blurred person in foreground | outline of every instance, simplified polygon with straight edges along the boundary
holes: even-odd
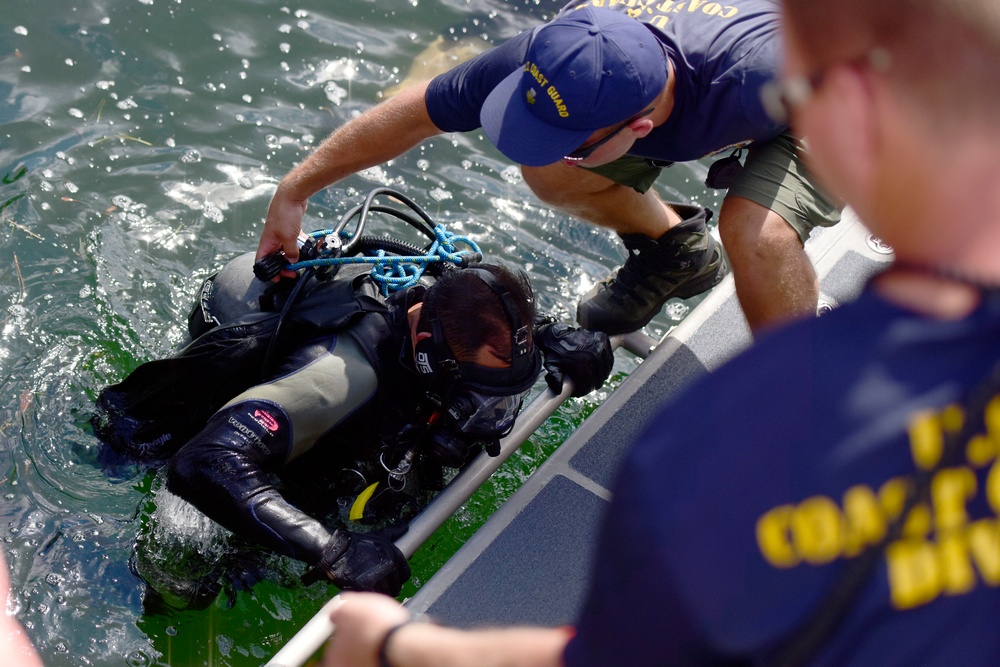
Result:
[[[0,549],[0,600],[3,606],[0,615],[0,663],[6,667],[42,667],[42,662],[29,640],[24,630],[12,613],[9,599],[10,593],[10,581],[7,567],[2,549]]]
[[[590,593],[573,629],[516,628],[467,632],[410,622],[408,611],[384,597],[352,595],[330,616],[338,628],[325,654],[326,667],[446,665],[654,665],[675,664],[996,665],[1000,655],[1000,368],[1000,85],[1000,5],[993,0],[847,0],[837,3],[785,0],[787,57],[783,81],[770,95],[776,111],[787,109],[797,130],[809,139],[815,174],[853,205],[874,232],[895,248],[897,263],[870,283],[858,300],[819,319],[803,320],[771,333],[742,355],[692,386],[650,424],[621,469],[597,551]]]

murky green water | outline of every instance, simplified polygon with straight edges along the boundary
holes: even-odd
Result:
[[[330,591],[265,581],[230,602],[222,598],[203,611],[166,612],[143,609],[143,585],[128,567],[152,476],[142,467],[107,463],[85,424],[98,389],[120,379],[141,362],[164,355],[183,340],[190,295],[203,278],[228,259],[254,247],[273,184],[332,128],[379,101],[381,92],[405,75],[413,58],[440,35],[502,38],[538,21],[544,5],[513,0],[398,0],[285,4],[263,0],[5,0],[0,22],[0,500],[0,536],[12,570],[16,611],[48,665],[258,665],[275,652],[322,603]],[[314,229],[326,225],[374,185],[394,185],[419,202],[449,228],[473,237],[487,253],[523,265],[532,277],[541,308],[569,320],[578,296],[620,263],[624,251],[608,234],[553,213],[536,203],[513,167],[478,134],[440,137],[392,163],[346,180],[316,199],[310,209]],[[414,559],[411,594],[594,406],[599,396],[568,404]],[[704,165],[672,168],[662,189],[667,197],[697,197],[714,206],[698,185]],[[664,314],[647,330],[659,335],[677,321]],[[636,362],[620,353],[616,370],[621,378]]]

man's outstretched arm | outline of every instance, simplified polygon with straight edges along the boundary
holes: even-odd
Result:
[[[272,198],[256,255],[258,259],[281,248],[291,263],[298,259],[297,238],[300,232],[308,198],[320,190],[349,175],[397,157],[426,139],[441,132],[430,119],[424,97],[427,84],[421,83],[374,107],[335,130],[308,158],[293,169],[281,182]]]
[[[563,649],[573,632],[567,628],[518,627],[486,630],[467,631],[421,623],[408,623],[393,632],[381,656],[379,651],[389,630],[408,621],[411,615],[397,601],[382,595],[367,593],[342,593],[343,603],[330,614],[336,630],[325,651],[323,667],[378,667],[380,657],[393,667],[561,667]]]

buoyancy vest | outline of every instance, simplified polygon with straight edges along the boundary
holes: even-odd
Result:
[[[378,393],[337,432],[338,439],[367,443],[394,434],[428,408],[406,348],[408,335],[405,313],[411,290],[423,289],[417,285],[384,298],[363,268],[346,266],[333,281],[310,278],[284,321],[273,303],[267,311],[258,306],[266,287],[251,278],[247,256],[239,257],[203,285],[188,326],[195,340],[170,357],[142,364],[120,382],[103,389],[97,400],[98,412],[92,420],[97,435],[119,453],[147,462],[166,460],[201,429],[211,416],[232,398],[252,386],[270,378],[260,375],[271,345],[277,344],[276,357],[308,341],[336,334],[347,334],[357,341],[378,377]],[[246,285],[219,285],[234,274],[246,279]],[[280,340],[274,339],[281,321]]]

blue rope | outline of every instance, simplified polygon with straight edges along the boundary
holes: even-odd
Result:
[[[474,253],[481,253],[480,247],[471,239],[448,232],[441,224],[434,227],[435,239],[425,256],[387,256],[384,250],[378,250],[376,256],[324,257],[302,261],[289,265],[287,269],[296,270],[305,268],[352,264],[372,264],[371,277],[379,286],[383,296],[416,284],[431,263],[448,262],[457,265],[465,264],[465,256]],[[318,230],[309,235],[316,238],[332,234],[334,230]],[[471,249],[459,251],[455,243],[463,243]]]

